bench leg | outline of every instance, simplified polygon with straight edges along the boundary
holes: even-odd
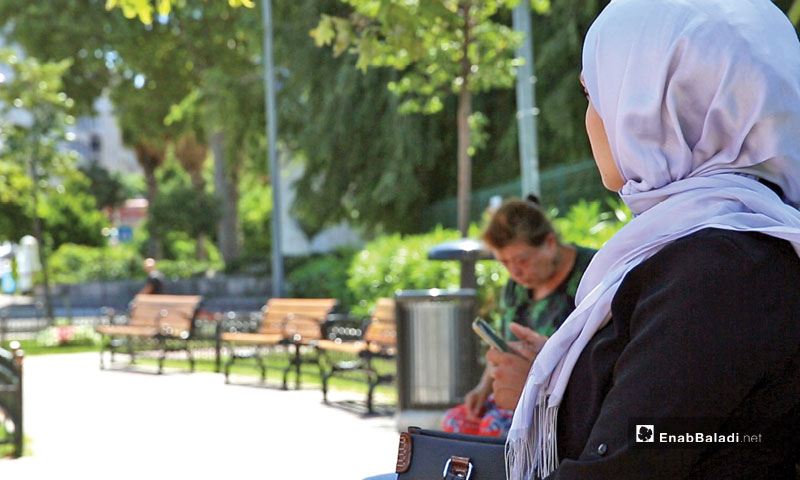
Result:
[[[235,353],[235,349],[233,345],[229,345],[230,357],[226,363],[224,369],[225,383],[229,385],[229,379],[230,371],[231,367],[235,361],[236,357]]]
[[[301,387],[301,370],[302,360],[300,352],[300,345],[295,345],[295,359],[296,381],[296,388],[298,391]]]
[[[255,358],[260,370],[260,377],[261,383],[266,383],[266,371],[267,367],[262,357],[262,353],[265,349],[265,347],[258,346],[260,347],[256,347],[254,354]]]
[[[221,373],[221,359],[222,349],[221,332],[222,322],[220,321],[217,325],[215,333],[215,373]]]
[[[288,375],[295,363],[294,359],[297,355],[297,350],[295,350],[295,355],[294,357],[289,354],[289,361],[288,365],[284,368],[283,372],[282,387],[283,390],[288,390]],[[287,344],[286,349],[291,348]]]
[[[370,414],[374,413],[373,404],[373,395],[375,387],[378,382],[369,381],[368,387],[368,391],[366,401],[367,413]]]
[[[100,369],[103,370],[105,369],[104,358],[104,352],[106,348],[106,345],[104,337],[101,341],[100,356]]]
[[[112,364],[115,362],[116,346],[114,343],[114,339],[113,337],[109,337],[109,344],[108,344],[110,355],[110,364]]]
[[[163,339],[159,339],[157,345],[161,348],[161,353],[158,360],[158,373],[159,375],[163,373],[163,366],[166,356],[166,349],[167,347],[165,342]]]
[[[135,354],[135,350],[133,346],[133,342],[134,342],[132,337],[127,338],[127,346],[128,354],[130,357],[130,362],[132,366],[136,363]],[[112,354],[112,363],[113,361],[113,352]]]
[[[191,349],[188,344],[187,340],[185,350],[186,350],[190,366],[190,372],[194,373],[195,369],[195,363]]]
[[[326,363],[328,363],[328,356],[320,353],[318,358],[319,360],[319,367],[320,373],[321,385],[323,396],[323,403],[327,403],[327,399],[328,381],[329,377],[333,374],[333,367],[330,368],[330,373],[323,368],[322,356],[326,359]]]
[[[301,369],[302,359],[300,353],[300,345],[293,344],[294,350],[294,355],[290,357],[289,363],[283,372],[283,379],[282,390],[288,390],[288,376],[294,366],[296,377],[296,388],[298,391],[301,387]]]

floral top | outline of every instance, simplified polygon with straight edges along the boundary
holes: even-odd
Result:
[[[504,290],[502,299],[503,321],[503,330],[507,339],[511,340],[515,339],[509,328],[512,321],[526,325],[542,335],[549,336],[559,327],[575,307],[575,295],[580,281],[596,250],[576,246],[578,252],[572,269],[564,281],[549,295],[539,300],[531,299],[531,290],[509,279]]]

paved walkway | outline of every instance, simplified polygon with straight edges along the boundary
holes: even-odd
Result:
[[[166,372],[162,375],[124,371],[99,371],[97,354],[60,355],[27,357],[25,362],[24,409],[26,432],[33,455],[14,460],[0,460],[0,478],[117,479],[218,479],[222,478],[358,480],[366,476],[393,471],[398,440],[393,418],[386,416],[366,418],[341,408],[322,404],[319,389],[283,391],[264,387],[225,385],[221,374]],[[363,395],[333,392],[332,401],[363,400]]]

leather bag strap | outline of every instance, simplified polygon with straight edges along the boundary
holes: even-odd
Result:
[[[469,457],[451,456],[445,465],[443,473],[443,480],[468,480],[472,471],[472,466]]]

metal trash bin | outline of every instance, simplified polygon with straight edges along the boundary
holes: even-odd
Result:
[[[462,403],[465,394],[476,385],[482,373],[478,360],[478,347],[476,335],[471,331],[471,323],[476,314],[477,302],[475,289],[465,289],[450,291],[432,289],[399,291],[396,295],[398,348],[398,410],[442,410]]]

